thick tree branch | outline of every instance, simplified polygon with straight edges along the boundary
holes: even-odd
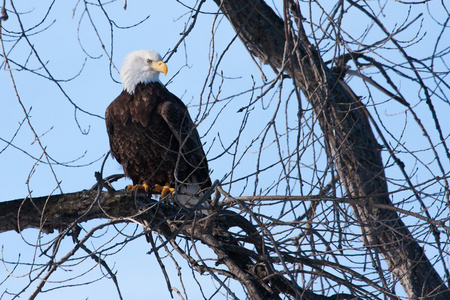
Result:
[[[315,294],[310,291],[301,289],[283,276],[275,272],[269,254],[264,251],[272,247],[263,244],[263,239],[255,226],[246,219],[236,213],[222,210],[204,218],[195,217],[191,219],[185,217],[190,214],[180,214],[180,210],[176,205],[160,203],[143,195],[136,197],[126,190],[119,191],[113,194],[106,192],[99,193],[85,190],[80,192],[24,200],[20,199],[0,203],[0,233],[13,230],[19,231],[29,228],[35,228],[47,232],[51,232],[55,229],[61,230],[79,222],[102,218],[107,218],[120,222],[127,222],[134,221],[148,224],[148,229],[158,232],[174,245],[176,236],[189,240],[200,241],[214,251],[217,256],[216,265],[224,264],[235,279],[245,286],[250,299],[280,299],[280,295],[289,295],[294,298],[323,300],[328,299],[347,299],[352,296],[345,294],[340,294],[329,297]],[[242,247],[240,239],[235,237],[229,230],[238,227],[246,233],[245,242],[253,245],[255,250],[251,250],[247,247]],[[199,265],[195,268],[202,273],[210,269],[205,265]],[[176,251],[183,251],[176,247]],[[312,266],[316,263],[308,263]],[[319,264],[316,268],[321,269]]]
[[[220,210],[205,217],[196,216],[189,212],[183,211],[176,205],[156,201],[141,193],[136,197],[127,190],[123,190],[113,193],[83,190],[85,191],[62,195],[55,195],[30,199],[20,199],[0,203],[0,233],[13,230],[21,231],[27,228],[35,228],[45,232],[53,232],[53,230],[65,230],[70,226],[93,219],[110,219],[116,222],[136,222],[147,225],[145,230],[156,231],[174,246],[176,237],[180,237],[187,240],[200,241],[214,251],[217,256],[216,265],[225,265],[233,278],[240,282],[246,289],[250,299],[280,299],[280,295],[289,295],[294,298],[299,298],[301,294],[304,299],[346,299],[349,295],[342,294],[336,295],[331,298],[313,293],[307,290],[303,290],[283,276],[275,271],[268,253],[264,252],[271,247],[263,244],[264,239],[254,225],[246,219],[238,214],[224,210]],[[246,233],[245,243],[253,245],[249,248],[241,246],[241,238],[237,237],[229,230],[233,227],[238,228]],[[197,271],[203,272],[209,270],[213,272],[206,264],[196,266]],[[183,250],[175,248],[178,252]]]

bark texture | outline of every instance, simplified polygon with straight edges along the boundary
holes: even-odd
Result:
[[[286,29],[291,28],[262,0],[215,0],[234,28],[242,41],[252,55],[259,58],[262,62],[287,73],[306,96],[313,108],[321,126],[329,153],[333,160],[341,180],[349,197],[368,199],[371,203],[384,204],[392,204],[388,196],[383,163],[381,157],[381,148],[378,144],[370,126],[364,106],[344,82],[340,81],[335,75],[322,61],[320,55],[308,41],[300,22],[296,24],[300,30],[297,35]],[[436,299],[450,299],[450,293],[424,253],[423,249],[412,236],[408,229],[395,211],[380,209],[362,205],[353,205],[353,211],[360,224],[363,241],[370,251],[373,261],[379,253],[383,256],[391,271],[402,285],[410,299],[425,297]],[[298,21],[302,19],[298,7],[291,6],[292,11]]]

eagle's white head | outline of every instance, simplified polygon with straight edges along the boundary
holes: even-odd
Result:
[[[134,93],[136,85],[140,83],[147,84],[151,82],[159,82],[159,72],[167,74],[167,66],[162,60],[161,56],[157,52],[148,50],[138,50],[128,54],[125,58],[120,74],[121,79],[124,89],[130,94]]]

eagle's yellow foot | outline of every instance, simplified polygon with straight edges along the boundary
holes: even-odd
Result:
[[[161,199],[165,197],[167,194],[172,193],[172,195],[175,191],[175,189],[171,187],[169,183],[166,183],[164,186],[157,184],[154,185],[154,189],[152,190],[160,192],[160,197]]]
[[[150,186],[146,183],[143,184],[129,185],[126,186],[126,189],[131,190],[134,192],[141,190],[147,192],[151,189],[151,186]]]

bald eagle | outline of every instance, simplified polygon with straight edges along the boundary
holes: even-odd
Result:
[[[105,119],[110,142],[111,154],[123,167],[126,176],[132,180],[134,185],[145,185],[161,192],[161,198],[169,190],[174,192],[177,200],[181,205],[191,208],[196,204],[207,188],[211,186],[207,160],[196,128],[188,112],[187,108],[181,100],[166,89],[159,79],[159,73],[167,74],[167,67],[158,53],[154,51],[144,50],[133,51],[126,56],[120,74],[124,90],[106,109]]]

